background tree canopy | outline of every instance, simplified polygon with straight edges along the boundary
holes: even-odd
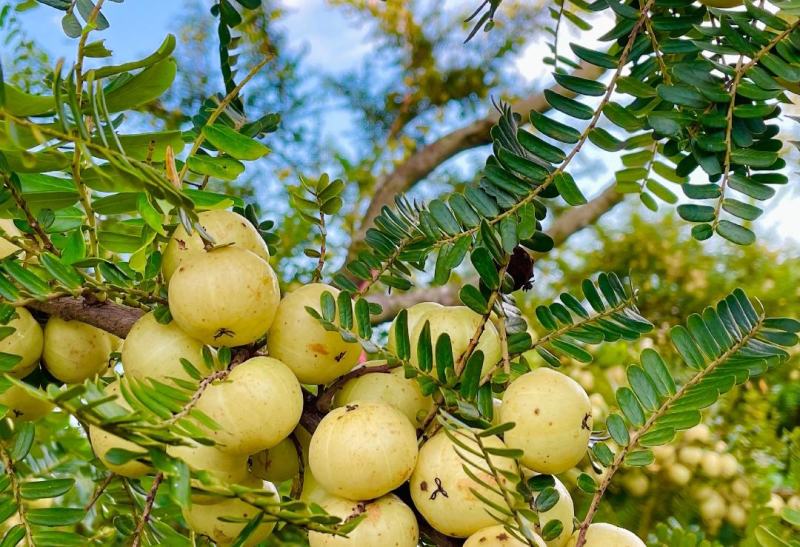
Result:
[[[576,530],[593,520],[617,523],[655,545],[800,545],[800,384],[795,331],[800,289],[800,226],[789,210],[796,201],[798,94],[800,83],[800,3],[669,0],[448,1],[336,0],[302,3],[247,0],[180,3],[162,35],[136,28],[149,51],[138,58],[113,55],[127,13],[144,11],[135,1],[0,0],[2,59],[0,106],[0,217],[4,245],[0,290],[3,325],[26,306],[42,324],[49,316],[83,320],[123,338],[144,311],[170,322],[163,260],[172,230],[202,230],[197,212],[234,208],[262,235],[283,293],[317,280],[343,289],[337,300],[322,297],[315,318],[390,366],[402,366],[446,412],[442,427],[458,433],[460,421],[490,427],[494,397],[529,368],[557,366],[590,393],[596,433],[588,456],[560,477],[575,500]],[[196,544],[208,541],[190,531],[180,509],[191,488],[266,507],[269,496],[201,480],[170,448],[200,434],[209,417],[192,413],[198,383],[220,378],[258,352],[262,339],[189,365],[192,384],[133,384],[125,398],[139,416],[107,406],[105,382],[95,379],[69,387],[40,367],[24,380],[60,410],[33,422],[6,420],[0,428],[2,546],[24,541],[39,544]],[[424,331],[414,339],[408,307],[425,301],[467,306],[482,318],[471,345],[459,352]],[[308,529],[346,532],[358,522],[339,524],[297,497],[297,478],[279,484],[283,498],[268,545],[306,545]],[[154,472],[136,480],[108,471],[93,453],[84,431],[93,426],[137,443],[109,455],[106,467],[136,464],[135,448]],[[476,343],[485,326],[496,323],[503,353],[486,374]],[[307,389],[302,425],[312,431],[330,404],[321,385]],[[518,495],[532,507],[544,496],[521,477]],[[55,16],[69,40],[69,50],[48,35]],[[446,545],[450,541],[428,526],[420,541]],[[512,532],[525,536],[522,512],[511,509]],[[307,34],[320,20],[333,22],[322,39]],[[4,372],[18,366],[16,355],[1,353]],[[395,330],[400,341],[386,345],[392,319]],[[19,380],[3,379],[8,389],[25,389]],[[260,515],[239,541],[261,525]],[[341,64],[320,65],[341,55]]]

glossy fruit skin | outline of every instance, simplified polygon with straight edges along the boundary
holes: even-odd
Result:
[[[218,545],[231,545],[246,525],[248,521],[227,522],[219,519],[221,517],[232,517],[250,520],[261,512],[258,508],[236,498],[223,498],[223,500],[210,504],[193,504],[189,507],[183,507],[183,514],[189,527],[198,534],[208,536]],[[266,540],[273,531],[275,524],[264,519],[243,545],[253,547]],[[277,495],[277,489],[271,483],[263,482],[263,488]],[[252,481],[246,486],[255,487],[260,486],[262,481]]]
[[[419,321],[425,314],[431,311],[443,308],[441,304],[434,302],[422,302],[413,305],[406,309],[407,313],[407,327],[409,335],[413,332]],[[396,329],[397,318],[395,317],[390,326],[388,333],[387,350],[395,355],[397,351],[395,328]]]
[[[22,388],[15,385],[11,385],[2,393],[0,393],[0,403],[10,408],[9,415],[14,417],[15,421],[34,421],[39,420],[53,411],[54,405],[29,394]]]
[[[410,479],[410,490],[412,499],[417,509],[432,527],[447,535],[457,537],[467,537],[481,529],[497,523],[486,511],[487,506],[470,491],[475,490],[492,502],[503,505],[504,501],[501,496],[481,486],[465,473],[463,469],[464,462],[455,450],[454,445],[444,432],[440,431],[428,440],[421,448],[417,465]],[[491,461],[498,469],[516,473],[516,467],[512,459],[495,457]],[[495,448],[505,448],[504,444],[496,435],[484,438],[485,446]],[[478,475],[489,485],[494,484],[493,478],[482,473]],[[477,457],[472,456],[471,461],[478,461]],[[442,489],[447,493],[447,497],[441,494]]]
[[[168,294],[171,313],[178,326],[190,336],[208,345],[233,347],[252,343],[265,334],[272,323],[280,298],[280,294],[277,277],[268,263],[249,251],[235,247],[223,247],[199,254],[179,266],[170,280]]]
[[[27,309],[20,307],[16,309],[17,316],[2,327],[13,327],[15,331],[0,341],[0,352],[18,355],[22,359],[7,374],[20,379],[26,376],[35,369],[43,351],[44,336],[42,328]]]
[[[270,449],[259,452],[250,458],[252,468],[251,472],[254,476],[271,482],[278,483],[288,480],[296,476],[299,472],[299,457],[294,442],[290,436]]]
[[[512,536],[501,523],[482,529],[469,536],[462,547],[527,547],[529,543],[525,543]],[[545,547],[545,543],[538,535],[534,534],[534,542],[537,547]]]
[[[645,543],[632,532],[628,530],[606,523],[594,523],[589,526],[586,533],[584,547],[646,547]],[[578,531],[576,531],[570,540],[568,547],[574,547],[577,543]]]
[[[205,371],[202,353],[203,344],[187,334],[173,321],[167,324],[161,324],[156,319],[154,313],[149,312],[136,321],[125,340],[121,354],[122,366],[126,376],[141,379],[152,378],[171,385],[169,378],[193,379],[184,369],[180,360],[185,359],[192,363],[199,371]]]
[[[417,352],[417,342],[426,322],[430,322],[431,341],[434,347],[440,335],[446,333],[450,336],[454,360],[458,360],[467,348],[481,320],[481,316],[464,306],[454,306],[429,310],[420,317],[410,335],[411,343],[411,363],[418,367]],[[491,321],[487,321],[482,334],[475,349],[483,352],[484,356],[482,375],[487,374],[501,359],[501,348],[498,333]]]
[[[563,524],[563,531],[559,536],[552,540],[544,542],[548,547],[562,547],[567,544],[574,528],[573,521],[575,515],[573,501],[567,489],[559,479],[554,477],[555,483],[554,487],[559,494],[559,498],[556,504],[547,511],[540,513],[540,522],[543,528],[549,521],[558,520]]]
[[[287,437],[298,424],[302,411],[303,402],[300,384],[289,369],[282,362],[270,357],[257,356],[235,367],[225,380],[216,382],[207,388],[199,398],[196,408],[205,413],[219,425],[220,429],[207,433],[220,451],[231,454],[249,455],[274,446]]]
[[[301,287],[287,294],[280,303],[267,339],[269,354],[281,360],[289,366],[302,384],[326,384],[350,370],[355,365],[362,350],[360,344],[344,342],[338,332],[326,331],[320,323],[306,311],[305,306],[320,311],[320,297],[326,290],[336,297],[340,292],[327,284],[313,283]]]
[[[198,220],[208,234],[213,237],[217,246],[233,244],[232,246],[248,250],[268,262],[270,257],[267,245],[257,230],[247,219],[236,213],[226,210],[210,210],[198,213]],[[178,224],[165,249],[162,262],[162,271],[166,280],[169,281],[177,268],[185,261],[194,258],[204,251],[204,244],[199,234],[195,231],[190,237],[182,224]]]
[[[119,348],[120,340],[114,336],[96,327],[77,321],[67,321],[51,315],[44,329],[44,348],[42,356],[46,368],[56,378],[66,383],[79,383],[108,369],[110,354]]]
[[[525,451],[521,461],[526,467],[541,473],[556,474],[561,473],[575,466],[585,454],[592,429],[592,418],[591,403],[583,388],[568,376],[547,368],[540,368],[521,376],[510,384],[504,395],[500,413],[502,422],[514,422],[516,426],[505,433],[504,438],[507,446]]]
[[[743,0],[699,0],[701,4],[702,4],[708,7],[722,8],[724,9],[736,7],[743,5]]]
[[[308,536],[310,547],[417,547],[419,539],[418,525],[412,510],[395,495],[390,494],[373,501],[365,502],[356,502],[340,498],[331,497],[321,505],[326,511],[345,520],[349,517],[365,514],[365,519],[346,537],[337,536],[310,531]]]
[[[131,460],[123,464],[112,464],[106,458],[107,452],[113,448],[118,448],[133,452],[139,452],[146,456],[146,450],[132,442],[107,432],[93,425],[89,425],[89,439],[93,452],[110,471],[129,478],[139,478],[151,470],[149,466],[136,460]],[[119,380],[108,385],[105,389],[105,394],[117,396],[113,403],[129,410],[130,406],[121,394]]]
[[[351,500],[365,500],[377,498],[400,486],[410,477],[416,463],[418,453],[415,429],[403,414],[386,404],[361,401],[356,401],[346,406],[335,409],[323,418],[312,437],[309,449],[309,465],[313,474],[322,487],[330,493]]]
[[[390,405],[405,415],[415,427],[421,425],[420,417],[424,418],[432,408],[433,402],[431,397],[423,395],[418,382],[414,379],[405,378],[403,367],[397,367],[388,372],[382,372],[371,373],[349,380],[337,393],[334,399],[334,406],[340,407],[357,400],[380,402]],[[386,361],[370,361],[363,365],[368,367],[384,365]]]
[[[188,440],[189,445],[173,445],[167,446],[167,454],[183,461],[194,471],[206,471],[217,480],[226,484],[242,484],[250,475],[248,471],[248,456],[227,454],[219,450],[214,446],[204,446]],[[191,501],[203,503],[197,496],[193,496]]]

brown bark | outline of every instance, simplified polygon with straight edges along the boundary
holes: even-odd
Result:
[[[95,302],[82,297],[71,297],[66,296],[44,301],[39,301],[28,304],[28,308],[40,311],[49,315],[54,315],[67,320],[77,320],[99,328],[111,333],[121,338],[125,338],[133,325],[145,312],[140,309],[118,304],[110,301],[100,302]]]

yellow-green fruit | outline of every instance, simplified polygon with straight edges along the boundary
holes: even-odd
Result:
[[[277,483],[285,481],[294,477],[299,473],[299,459],[294,442],[291,438],[286,438],[277,445],[270,449],[259,452],[251,457],[252,474],[257,477],[266,480]]]
[[[276,445],[286,438],[298,424],[302,411],[303,402],[300,384],[286,365],[274,358],[259,356],[248,360],[234,368],[225,380],[214,383],[205,390],[198,400],[196,408],[206,414],[219,425],[219,429],[208,432],[221,452],[249,455]]]
[[[233,543],[249,521],[259,514],[260,510],[254,506],[235,498],[226,499],[210,504],[192,504],[188,507],[183,507],[183,514],[189,527],[198,534],[206,536],[213,540],[217,545],[229,545]],[[274,529],[275,523],[265,520],[255,529],[243,545],[254,547],[267,539]],[[263,483],[265,490],[272,492],[277,502],[277,489],[270,483]],[[242,519],[235,522],[222,521],[220,518]]]
[[[19,237],[23,235],[18,228],[17,228],[12,219],[0,219],[0,228],[4,231],[6,235],[13,237]],[[18,246],[4,238],[0,238],[0,260],[7,257],[20,249]]]
[[[682,486],[688,484],[692,477],[692,473],[690,469],[683,465],[678,463],[674,463],[667,468],[667,475],[674,484]]]
[[[746,510],[740,505],[736,504],[728,507],[727,515],[725,515],[725,519],[734,526],[738,528],[742,528],[747,525],[747,520],[748,516]]]
[[[596,523],[590,525],[587,529],[585,537],[584,547],[646,547],[644,542],[640,538],[630,531],[607,523]],[[577,544],[578,532],[577,530],[570,540],[568,546],[573,547]]]
[[[734,455],[729,453],[727,453],[720,456],[719,465],[720,463],[720,473],[723,478],[730,478],[736,475],[738,471],[739,467],[738,461]]]
[[[225,210],[212,210],[199,213],[198,218],[200,224],[213,239],[216,246],[230,245],[250,251],[265,261],[269,261],[269,252],[266,244],[256,229],[247,219],[236,213]],[[163,255],[162,270],[165,278],[169,281],[174,272],[184,261],[189,260],[201,254],[204,250],[204,243],[196,230],[190,237],[181,223],[173,233]]]
[[[559,520],[563,527],[561,534],[552,540],[545,542],[548,547],[563,547],[568,541],[573,531],[574,507],[573,501],[568,491],[562,482],[558,479],[554,477],[555,483],[554,487],[559,495],[559,499],[553,507],[546,511],[539,513],[541,527],[544,527],[549,522]]]
[[[222,452],[214,446],[205,446],[189,441],[189,445],[173,445],[167,447],[167,454],[183,461],[194,471],[206,471],[217,480],[226,484],[242,484],[250,475],[248,471],[248,459],[246,455],[229,454]]]
[[[0,352],[20,356],[21,358],[7,374],[16,378],[23,378],[35,369],[43,350],[43,332],[41,327],[26,308],[18,307],[16,311],[17,316],[5,325],[0,325],[0,327],[9,327],[15,329],[13,333],[0,340]]]
[[[503,525],[497,524],[480,530],[469,536],[462,547],[527,547],[529,543],[522,542],[510,534]],[[544,547],[546,544],[539,536],[534,533],[533,538],[534,545],[538,547]]]
[[[641,497],[645,495],[649,489],[649,478],[643,473],[632,473],[624,477],[623,484],[626,490],[634,497]]]
[[[338,536],[311,531],[308,535],[310,547],[417,547],[419,538],[418,524],[412,510],[396,496],[391,494],[369,502],[360,502],[331,497],[321,505],[328,513],[340,517],[345,521],[363,514],[365,519],[346,537]]]
[[[267,339],[269,354],[279,359],[291,368],[302,384],[323,384],[328,383],[350,370],[355,364],[362,350],[360,344],[344,342],[338,332],[326,331],[320,323],[305,310],[306,306],[320,311],[320,297],[326,291],[335,297],[339,294],[338,290],[328,285],[317,283],[313,283],[301,287],[287,294],[281,301]]]
[[[521,449],[525,452],[520,461],[532,470],[542,473],[555,474],[564,472],[576,465],[584,457],[592,429],[591,404],[585,391],[572,378],[548,368],[540,368],[523,375],[512,382],[505,393],[501,407],[501,422],[514,422],[517,426],[505,433],[505,442],[509,447]]]
[[[695,467],[700,463],[703,457],[704,453],[701,448],[694,446],[686,446],[681,448],[678,455],[678,459],[683,463],[690,467]]]
[[[700,514],[704,521],[712,521],[723,518],[728,510],[724,498],[719,493],[714,492],[700,504],[699,510]]]
[[[390,405],[405,415],[413,425],[418,426],[431,409],[433,404],[432,398],[423,395],[418,382],[414,379],[405,378],[403,367],[397,367],[388,372],[367,374],[350,380],[338,391],[334,399],[334,406],[340,407],[357,400],[379,402]],[[364,364],[366,367],[383,365],[386,361],[371,361]]]
[[[7,406],[11,409],[11,414],[17,421],[35,421],[40,419],[47,415],[54,409],[54,405],[30,394],[24,388],[14,385],[9,385],[7,389],[0,394],[0,404]]]
[[[721,8],[725,9],[730,8],[741,6],[743,4],[743,0],[699,0],[701,4],[710,7]]]
[[[169,383],[169,378],[191,379],[182,366],[181,359],[186,359],[199,370],[203,370],[202,343],[187,334],[173,320],[168,324],[159,323],[152,312],[146,314],[136,321],[125,340],[122,350],[122,366],[126,376],[142,379],[149,378]]]
[[[108,451],[115,448],[146,455],[146,450],[132,442],[107,432],[93,425],[89,425],[89,440],[94,453],[108,469],[119,475],[131,478],[137,478],[145,474],[150,470],[149,466],[134,459],[121,464],[116,464],[109,462],[106,456]],[[119,380],[108,385],[105,389],[105,394],[117,396],[113,403],[130,411],[130,407],[120,392]]]
[[[700,466],[704,474],[709,477],[714,478],[718,477],[721,471],[720,456],[716,453],[709,450],[704,452],[700,461]]]
[[[417,356],[417,343],[427,321],[430,325],[431,340],[434,346],[440,335],[447,333],[451,341],[453,355],[456,360],[466,351],[482,320],[481,316],[465,306],[435,308],[428,311],[420,316],[410,336],[411,342],[411,363],[418,367]],[[484,356],[482,375],[487,374],[499,361],[501,357],[501,349],[498,332],[491,322],[487,321],[474,351],[482,351]]]
[[[268,263],[249,251],[235,247],[224,247],[202,253],[183,263],[176,270],[169,283],[169,304],[171,313],[178,326],[190,336],[208,345],[233,347],[252,343],[265,334],[272,323],[280,298],[280,293],[276,275]]]
[[[438,432],[421,447],[417,465],[410,479],[410,492],[415,506],[430,525],[443,534],[458,537],[466,537],[482,529],[493,525],[497,522],[486,512],[490,508],[474,495],[473,490],[491,502],[502,506],[505,503],[500,495],[474,481],[463,469],[464,462],[456,451],[455,446],[444,432]],[[490,459],[498,470],[516,473],[516,463],[508,458],[494,457]],[[495,435],[483,439],[485,446],[491,448],[505,448],[504,443]],[[482,481],[496,489],[497,485],[492,476],[477,470],[471,469]],[[485,468],[485,462],[478,457],[462,452],[470,461]],[[464,439],[465,444],[476,450],[476,445]]]
[[[330,493],[350,500],[364,500],[377,498],[400,486],[409,478],[417,460],[418,451],[415,429],[403,414],[387,404],[357,401],[346,406],[335,409],[323,418],[312,437],[309,449],[309,466],[317,481]]]
[[[56,378],[66,383],[78,383],[105,371],[109,366],[110,354],[118,348],[120,340],[109,333],[93,326],[77,321],[67,321],[51,315],[44,328],[44,348],[42,357],[46,368]]]
[[[407,330],[410,335],[413,332],[421,317],[430,311],[443,308],[441,304],[434,302],[422,302],[413,305],[406,309],[407,315]],[[396,329],[397,317],[391,323],[388,333],[387,349],[392,353],[396,354],[397,350],[396,339]]]

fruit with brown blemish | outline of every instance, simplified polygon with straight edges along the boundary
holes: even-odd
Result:
[[[323,384],[328,383],[350,370],[356,363],[361,352],[361,346],[356,342],[345,342],[338,332],[327,331],[305,308],[309,307],[320,312],[320,299],[323,293],[327,291],[335,298],[340,292],[334,287],[319,283],[312,283],[301,287],[287,294],[281,301],[267,337],[267,343],[269,354],[283,361],[295,374],[302,384]]]
[[[534,471],[551,474],[561,473],[575,466],[585,456],[592,427],[591,403],[586,393],[579,384],[567,376],[548,368],[540,368],[521,376],[510,384],[504,395],[500,411],[502,422],[515,422],[515,427],[504,434],[505,442],[510,447],[523,450],[522,463]]]
[[[411,497],[417,509],[431,526],[443,534],[456,537],[467,537],[481,529],[494,525],[496,520],[487,513],[488,507],[474,494],[473,490],[491,502],[502,506],[505,502],[500,495],[474,481],[463,469],[465,462],[456,451],[454,443],[441,431],[432,437],[421,447],[417,464],[410,480]],[[513,459],[496,456],[490,458],[493,465],[501,471],[516,473],[516,465]],[[483,442],[486,447],[496,449],[506,448],[505,444],[496,436],[484,437]],[[471,468],[472,472],[488,485],[496,489],[497,484],[491,475]],[[462,450],[468,461],[485,468],[484,460]],[[478,449],[474,441],[463,437],[462,442],[473,449]]]
[[[42,357],[45,367],[56,378],[66,383],[78,383],[104,372],[109,366],[110,355],[119,348],[121,340],[107,332],[88,324],[77,321],[68,321],[52,315],[46,323],[44,330],[44,347]]]
[[[646,547],[644,542],[632,532],[623,528],[606,523],[594,523],[587,528],[584,547]],[[575,531],[567,547],[574,547],[577,543],[579,531]]]
[[[186,334],[208,345],[233,347],[252,343],[264,335],[272,323],[280,298],[277,277],[268,263],[250,251],[236,247],[223,247],[201,253],[182,263],[176,270],[169,283],[169,307],[175,322]]]
[[[323,418],[312,437],[309,449],[309,466],[315,478],[325,490],[334,495],[353,500],[374,499],[387,493],[404,483],[410,476],[417,460],[418,449],[415,429],[406,417],[394,408],[386,404],[362,401],[358,401],[333,410]]]
[[[226,210],[211,210],[198,213],[198,221],[208,235],[214,238],[214,246],[232,246],[247,250],[266,261],[270,258],[268,248],[258,231],[247,219],[236,213]],[[169,241],[163,254],[162,269],[165,278],[168,282],[174,273],[183,262],[198,256],[204,252],[204,242],[196,230],[189,236],[182,224],[178,224]]]
[[[208,436],[215,441],[217,448],[225,453],[249,455],[275,446],[288,436],[297,425],[301,416],[303,403],[300,384],[289,369],[278,360],[270,357],[256,356],[235,367],[226,378],[212,383],[199,397],[196,407],[216,422],[220,428],[208,431]]]
[[[0,387],[3,391],[0,394],[0,403],[10,409],[9,415],[13,416],[16,421],[35,421],[42,418],[51,412],[54,408],[53,404],[36,396],[29,393],[26,389],[10,383],[6,380],[0,380]]]
[[[521,541],[513,535],[501,523],[482,529],[469,536],[462,547],[528,547],[530,543]],[[537,547],[545,547],[546,543],[542,540],[540,536],[531,531],[531,543]]]
[[[181,358],[186,360],[199,370],[204,370],[203,351],[203,344],[185,333],[174,320],[167,324],[159,323],[152,312],[146,314],[136,321],[125,340],[121,354],[122,366],[126,376],[142,379],[153,379],[168,383],[170,378],[192,379],[181,363]]]
[[[418,525],[412,510],[395,495],[390,494],[372,501],[360,502],[330,496],[321,505],[328,513],[341,518],[345,521],[363,515],[363,520],[345,537],[310,531],[308,535],[310,547],[417,547],[419,539]]]
[[[19,307],[15,310],[17,315],[4,325],[0,325],[0,330],[9,333],[0,340],[0,352],[13,355],[19,356],[20,360],[6,373],[16,378],[23,378],[35,369],[43,351],[44,336],[42,328],[26,308]]]

